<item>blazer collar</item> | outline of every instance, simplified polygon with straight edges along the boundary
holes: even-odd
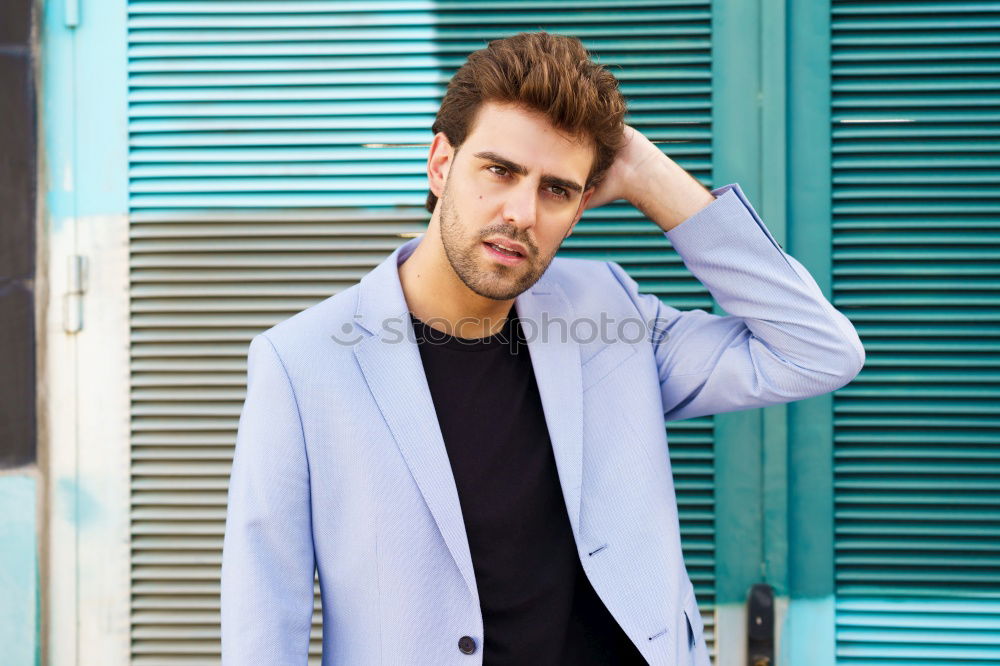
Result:
[[[364,337],[354,347],[355,354],[370,389],[450,551],[473,594],[478,595],[467,538],[455,481],[409,318],[409,312],[398,275],[398,265],[408,257],[422,239],[422,235],[403,243],[360,281],[355,321]],[[536,284],[515,298],[515,306],[523,327],[558,470],[558,474],[574,535],[578,536],[581,498],[582,450],[582,384],[579,346],[574,340],[559,336],[575,318],[572,307],[553,275],[556,258]],[[544,325],[552,320],[565,321],[565,325]]]

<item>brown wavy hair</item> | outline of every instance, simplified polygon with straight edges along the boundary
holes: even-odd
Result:
[[[540,31],[520,33],[506,38],[490,41],[486,47],[471,53],[450,81],[432,127],[433,133],[443,132],[456,151],[464,142],[480,108],[487,101],[514,105],[544,114],[554,127],[571,135],[592,139],[595,145],[595,158],[585,184],[585,189],[600,184],[622,146],[626,101],[613,74],[604,67],[592,61],[589,53],[578,38]],[[425,208],[432,214],[438,199],[434,192],[429,192]]]

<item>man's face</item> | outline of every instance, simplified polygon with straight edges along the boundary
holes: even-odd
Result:
[[[439,214],[440,230],[446,256],[455,272],[468,288],[482,296],[497,300],[512,299],[533,285],[546,270],[564,239],[578,220],[593,190],[581,191],[594,158],[592,142],[583,143],[558,131],[543,117],[511,106],[488,103],[481,108],[473,129],[449,163]],[[496,244],[502,244],[516,251],[513,255]]]

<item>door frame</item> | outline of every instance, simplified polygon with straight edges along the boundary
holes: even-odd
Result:
[[[747,595],[753,583],[771,584],[775,597],[775,663],[833,666],[835,659],[833,584],[833,399],[830,394],[791,403],[715,416],[717,666],[746,665]],[[828,299],[832,300],[830,49],[830,0],[811,2],[716,0],[713,4],[713,185],[738,181],[778,241],[809,270]],[[715,304],[716,314],[726,314]]]
[[[130,663],[130,503],[129,302],[127,68],[127,3],[92,0],[40,2],[39,114],[40,140],[40,256],[43,275],[40,331],[39,460],[44,486],[44,519],[42,529],[42,663],[57,666]]]

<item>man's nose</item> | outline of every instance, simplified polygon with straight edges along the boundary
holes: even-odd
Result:
[[[535,224],[537,212],[538,185],[525,180],[510,190],[504,202],[503,216],[505,221],[516,226],[520,229],[527,229]]]

